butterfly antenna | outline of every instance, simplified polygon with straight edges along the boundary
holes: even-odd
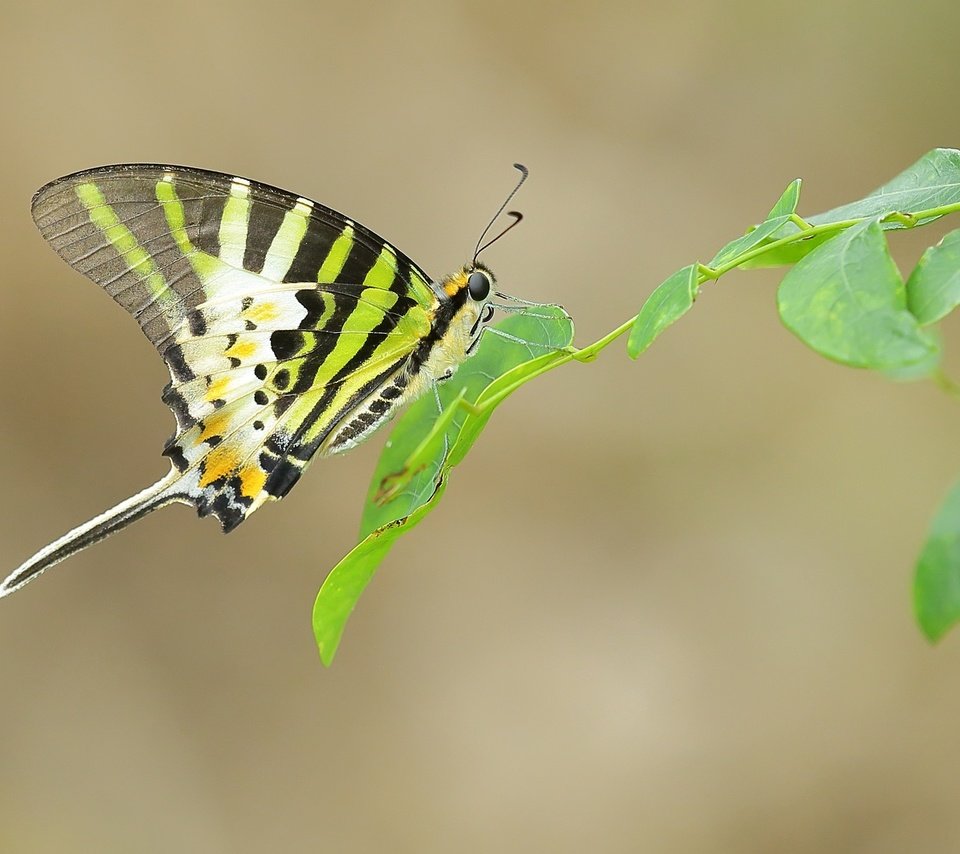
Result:
[[[473,258],[475,264],[479,254],[503,236],[523,219],[523,215],[513,210],[507,214],[515,219],[506,228],[485,244],[483,242],[487,234],[513,198],[529,175],[529,171],[523,164],[516,163],[512,165],[522,174],[517,183],[483,231],[477,243]]]
[[[134,522],[156,509],[173,502],[183,500],[183,494],[172,489],[180,475],[174,469],[169,474],[156,483],[85,523],[73,529],[32,556],[0,583],[0,598],[11,594],[52,566]]]

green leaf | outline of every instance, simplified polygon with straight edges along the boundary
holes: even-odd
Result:
[[[885,370],[904,368],[928,360],[937,349],[936,341],[921,330],[915,317],[907,310],[905,289],[900,275],[888,251],[881,227],[876,218],[848,228],[809,254],[787,273],[778,289],[778,308],[784,324],[810,347],[826,357],[851,366]]]
[[[444,491],[448,471],[463,459],[498,404],[529,377],[563,357],[573,338],[573,323],[562,307],[538,306],[530,311],[508,318],[495,328],[518,340],[507,339],[490,332],[485,333],[476,352],[460,368],[456,375],[437,389],[443,410],[438,416],[434,395],[428,394],[413,404],[398,420],[383,451],[373,477],[361,525],[361,542],[330,571],[319,592],[313,610],[314,631],[322,661],[327,665],[332,662],[346,622],[363,590],[397,538],[420,522],[438,502]],[[471,412],[461,406],[461,401],[483,408],[481,413]]]
[[[960,151],[952,149],[933,149],[889,182],[862,199],[833,209],[808,219],[813,224],[823,224],[868,217],[881,217],[893,212],[909,213],[954,204],[960,202]],[[882,227],[886,230],[905,227],[901,222],[885,222]],[[926,217],[922,222],[929,222],[939,217]]]
[[[796,212],[802,181],[798,177],[784,191],[764,221],[751,229],[743,236],[732,241],[721,248],[709,263],[710,268],[722,265],[753,248],[771,240],[776,236],[782,237],[791,232],[783,230],[789,225],[795,232],[798,228],[790,222],[790,217]]]
[[[937,245],[927,249],[911,274],[906,285],[908,307],[922,325],[928,325],[941,319],[960,304],[960,229],[947,234]]]
[[[923,632],[929,640],[936,641],[960,619],[960,483],[956,483],[948,494],[934,520],[916,566],[914,585],[914,603],[916,618]]]
[[[699,290],[699,283],[697,265],[688,265],[670,276],[653,291],[642,307],[631,329],[627,347],[629,356],[634,359],[644,352],[661,332],[674,323],[692,307]]]
[[[800,193],[802,185],[802,179],[797,178],[789,184],[782,194],[780,198],[769,213],[766,219],[768,220],[777,218],[781,216],[790,216],[795,213],[799,202]]]

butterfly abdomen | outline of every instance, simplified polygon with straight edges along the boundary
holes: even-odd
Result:
[[[404,393],[409,383],[408,372],[404,368],[362,403],[332,432],[324,450],[325,455],[332,455],[349,449],[361,443],[391,418],[406,400]]]

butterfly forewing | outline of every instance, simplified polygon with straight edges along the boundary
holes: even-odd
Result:
[[[375,234],[318,203],[268,186],[214,172],[165,166],[134,165],[106,167],[69,176],[44,187],[34,198],[33,215],[42,234],[69,264],[95,281],[134,317],[171,369],[171,381],[162,395],[177,417],[177,431],[164,450],[180,473],[177,487],[203,514],[213,512],[229,530],[267,499],[284,496],[314,454],[332,442],[348,446],[387,413],[402,391],[404,361],[429,332],[437,298],[425,273]]]

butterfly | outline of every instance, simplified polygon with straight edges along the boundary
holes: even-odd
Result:
[[[200,516],[214,515],[228,533],[265,503],[286,497],[312,460],[351,449],[385,423],[401,407],[450,377],[474,350],[494,312],[495,276],[476,256],[520,221],[520,215],[501,233],[481,247],[484,237],[528,175],[518,163],[521,177],[480,238],[471,263],[437,281],[373,231],[318,202],[255,181],[201,169],[149,164],[118,164],[75,173],[49,183],[35,194],[31,213],[43,237],[69,265],[97,283],[134,318],[167,365],[171,378],[161,395],[176,417],[176,430],[162,451],[171,463],[167,476],[40,550],[0,583],[0,597],[13,593],[53,565],[165,505],[176,502],[192,504]]]

